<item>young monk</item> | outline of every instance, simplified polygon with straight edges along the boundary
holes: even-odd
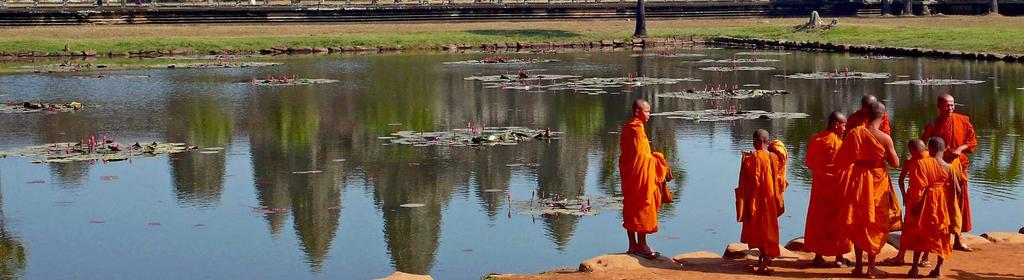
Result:
[[[908,194],[905,182],[910,170],[915,170],[919,162],[930,157],[924,142],[919,139],[914,139],[907,142],[910,158],[904,161],[898,182],[902,196],[907,204],[911,200],[907,200]],[[900,247],[897,255],[881,262],[880,265],[889,266],[900,266],[904,265],[906,247],[914,235],[917,216],[912,213],[908,210],[904,218],[901,237],[900,235]],[[924,253],[919,266],[927,266],[928,253]],[[904,208],[908,209],[906,204]]]
[[[898,158],[889,135],[879,129],[887,113],[884,105],[876,102],[871,105],[871,121],[866,125],[859,126],[848,130],[835,160],[838,167],[844,170],[842,184],[845,190],[844,200],[840,207],[840,218],[843,222],[846,236],[854,243],[856,258],[856,265],[851,274],[858,277],[865,276],[869,278],[886,277],[886,273],[875,266],[875,258],[885,243],[894,215],[898,215],[899,203],[892,192],[892,188],[885,163],[895,167],[899,166]],[[865,251],[868,255],[868,269],[866,274],[863,269],[862,256]]]
[[[960,242],[961,232],[970,232],[972,228],[970,204],[967,188],[967,175],[970,162],[967,154],[973,152],[977,144],[974,128],[967,116],[955,113],[955,100],[950,94],[943,94],[937,98],[937,108],[939,112],[939,116],[925,127],[920,139],[926,141],[932,137],[941,137],[949,147],[943,154],[943,159],[955,167],[954,173],[959,176],[960,194],[957,198],[957,212],[954,218],[954,225],[959,229],[955,232],[954,249],[965,251],[971,251],[971,249]]]
[[[623,226],[627,232],[629,242],[628,253],[650,259],[657,258],[660,254],[649,247],[646,241],[646,235],[657,232],[658,228],[657,214],[662,202],[660,186],[664,183],[672,180],[669,167],[663,154],[658,152],[652,152],[645,132],[644,123],[649,120],[650,112],[650,104],[644,100],[638,99],[632,105],[632,117],[624,126],[620,135],[620,152],[619,167],[622,180],[623,208]]]
[[[870,121],[870,106],[874,103],[878,103],[877,97],[869,94],[863,96],[861,100],[861,108],[849,115],[847,127],[853,128],[862,125],[867,125]],[[886,115],[883,120],[879,128],[879,129],[887,134],[891,135],[890,121],[888,115]]]
[[[951,256],[952,248],[950,237],[950,210],[947,195],[958,191],[956,176],[953,176],[950,166],[942,160],[942,154],[946,149],[944,141],[936,136],[929,139],[928,149],[931,156],[921,160],[915,165],[907,167],[910,180],[910,188],[906,197],[907,205],[907,217],[913,216],[914,230],[908,243],[901,243],[902,247],[914,251],[914,261],[911,268],[908,272],[908,276],[913,278],[919,276],[919,260],[922,253],[936,253],[938,257],[935,267],[927,276],[936,278],[940,277],[942,263]]]
[[[769,275],[772,271],[769,267],[773,258],[780,256],[778,218],[784,211],[784,202],[782,194],[788,184],[785,179],[784,172],[788,154],[780,141],[771,141],[767,131],[760,129],[753,134],[753,152],[743,152],[738,186],[736,190],[738,200],[737,205],[742,205],[738,210],[738,222],[742,222],[741,242],[746,243],[749,247],[758,249],[760,253],[755,274]]]
[[[845,131],[847,120],[843,114],[837,111],[830,114],[827,128],[814,135],[809,141],[805,160],[805,164],[813,173],[810,199],[808,209],[804,236],[805,242],[804,251],[816,253],[812,265],[816,267],[843,267],[842,255],[851,251],[853,247],[848,240],[842,236],[842,226],[839,220],[839,205],[843,195],[843,190],[839,183],[839,174],[833,160],[842,143],[841,138]],[[835,256],[835,261],[831,263],[825,263],[824,256]]]

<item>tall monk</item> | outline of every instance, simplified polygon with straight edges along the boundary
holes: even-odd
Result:
[[[778,218],[784,211],[783,193],[788,184],[784,174],[788,153],[780,141],[771,141],[767,131],[760,129],[753,134],[753,152],[743,152],[738,186],[736,190],[738,210],[738,222],[742,222],[741,241],[760,251],[756,273],[766,275],[772,272],[769,266],[773,258],[780,256]]]
[[[943,94],[937,98],[938,117],[927,125],[920,138],[926,141],[932,137],[938,137],[943,139],[949,148],[943,154],[943,159],[958,169],[953,171],[962,178],[958,183],[961,189],[958,198],[959,215],[955,219],[954,224],[958,225],[959,229],[955,234],[954,249],[966,251],[972,250],[960,242],[960,233],[971,231],[972,227],[969,198],[967,188],[967,176],[970,162],[967,153],[973,153],[977,145],[977,141],[974,129],[968,117],[954,112],[955,106],[955,100],[950,94]]]
[[[646,235],[657,232],[658,228],[657,214],[662,202],[662,189],[664,183],[672,180],[670,170],[664,155],[658,152],[652,152],[645,132],[644,123],[648,121],[650,116],[650,104],[644,100],[638,99],[632,105],[632,117],[624,126],[620,135],[620,152],[619,167],[622,180],[623,208],[623,226],[627,231],[629,242],[628,253],[647,258],[657,258],[659,253],[651,249],[646,242]]]
[[[899,216],[899,203],[893,192],[885,163],[898,168],[899,162],[890,136],[879,129],[887,113],[884,105],[875,101],[871,106],[869,123],[848,130],[835,160],[837,167],[844,170],[842,182],[845,192],[843,202],[840,207],[840,218],[844,223],[845,235],[854,243],[856,258],[856,266],[852,272],[854,276],[885,277],[886,273],[875,266],[875,259],[886,241],[888,233],[892,227],[894,218]],[[862,263],[862,255],[866,251],[868,255],[868,269],[865,275]]]
[[[863,96],[861,100],[861,108],[850,115],[849,114],[847,127],[853,128],[862,125],[867,125],[870,121],[870,108],[871,104],[879,102],[876,96],[868,94]],[[880,125],[879,129],[887,134],[891,135],[890,120],[887,114]]]
[[[909,175],[911,170],[916,170],[918,164],[921,160],[929,158],[928,150],[924,142],[919,139],[913,139],[908,141],[907,145],[910,155],[909,159],[905,160],[898,180],[898,184],[905,203],[909,202],[907,199],[908,194],[905,182]],[[900,242],[897,255],[881,262],[880,265],[887,266],[900,266],[904,265],[906,246],[914,235],[916,220],[917,216],[911,214],[909,211],[904,217]],[[927,266],[928,253],[924,253],[919,266]],[[905,204],[903,208],[907,208]]]
[[[946,149],[944,141],[940,138],[934,137],[929,139],[928,148],[930,156],[907,168],[910,185],[906,198],[907,208],[907,216],[914,229],[909,240],[901,241],[901,247],[914,251],[914,261],[908,273],[908,277],[918,277],[919,260],[922,253],[936,253],[938,256],[935,268],[929,273],[928,277],[939,277],[943,262],[951,256],[952,248],[950,238],[951,230],[949,201],[947,195],[958,191],[957,180],[948,164],[942,160],[942,154]]]
[[[842,143],[841,138],[845,131],[847,120],[844,114],[837,111],[829,115],[827,128],[817,133],[809,141],[804,163],[812,172],[812,183],[804,236],[805,242],[804,251],[816,253],[812,265],[819,267],[843,267],[842,255],[853,250],[850,242],[842,236],[842,227],[839,217],[839,207],[843,194],[843,188],[839,184],[839,174],[833,160]],[[835,256],[835,262],[826,264],[823,256]]]

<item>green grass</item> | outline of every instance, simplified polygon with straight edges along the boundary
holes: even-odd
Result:
[[[629,39],[632,32],[627,23],[568,22],[564,23],[520,23],[512,27],[502,24],[461,24],[395,25],[329,26],[322,30],[309,31],[309,27],[275,27],[267,33],[250,33],[243,36],[214,31],[207,33],[198,28],[194,34],[176,29],[140,26],[128,30],[141,32],[129,34],[111,34],[125,31],[96,28],[91,31],[65,27],[42,30],[57,31],[54,35],[39,35],[33,30],[0,31],[0,50],[11,52],[36,51],[61,51],[68,42],[73,50],[92,50],[100,52],[142,50],[167,50],[179,48],[190,48],[198,51],[219,50],[257,50],[280,45],[324,47],[398,45],[408,48],[438,48],[446,44],[473,44],[523,41],[530,42],[563,41],[594,41],[604,39]],[[905,25],[903,19],[861,19],[853,18],[852,22],[824,32],[815,33],[793,32],[792,21],[780,20],[770,23],[751,20],[740,22],[729,20],[705,20],[703,24],[689,24],[685,21],[666,21],[649,28],[650,37],[672,37],[688,35],[718,36],[722,35],[739,37],[829,42],[843,44],[862,44],[879,46],[914,47],[968,51],[1006,53],[1024,53],[1024,23],[1012,18],[968,18],[973,24],[960,26],[957,19],[944,19],[941,24],[931,24],[920,19],[914,24]],[[75,32],[86,32],[89,36],[74,37]],[[166,35],[170,30],[178,33]]]

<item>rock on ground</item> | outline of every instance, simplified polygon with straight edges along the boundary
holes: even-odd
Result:
[[[889,233],[888,237],[887,238],[887,243],[892,246],[896,248],[900,248],[901,231],[900,233],[892,232],[894,233]]]
[[[979,245],[993,243],[985,238],[980,236],[968,233],[962,233],[961,236],[961,243],[966,246],[971,247],[975,247]]]
[[[982,238],[983,237],[994,243],[1019,244],[1024,244],[1024,234],[1008,232],[990,232],[982,234]]]
[[[428,275],[424,275],[412,274],[400,272],[396,272],[378,280],[432,280],[433,278]]]
[[[712,252],[702,251],[697,252],[693,252],[681,254],[674,257],[673,256],[673,260],[683,265],[709,265],[721,263],[724,259],[719,255]]]
[[[736,243],[732,243],[727,246],[725,251],[723,254],[722,258],[729,259],[755,259],[760,255],[760,251],[757,249],[750,249],[747,244]],[[780,256],[777,258],[791,258],[795,259],[800,257],[792,251],[784,247],[780,246]]]
[[[788,242],[785,246],[785,248],[792,251],[803,252],[804,250],[805,245],[805,241],[804,237],[798,237]]]
[[[679,268],[679,264],[672,260],[664,256],[660,256],[655,259],[648,259],[628,254],[609,254],[595,257],[581,262],[578,272],[595,272],[615,270],[621,270],[647,268],[663,268],[670,269]]]

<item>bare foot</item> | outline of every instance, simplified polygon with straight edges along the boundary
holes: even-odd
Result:
[[[818,256],[812,260],[811,265],[812,267],[823,268],[827,267],[827,265],[823,257]]]
[[[919,271],[917,267],[913,267],[908,271],[907,276],[910,278],[919,278],[920,276]]]
[[[761,267],[754,272],[759,275],[770,276],[774,271],[773,269],[766,267]]]
[[[857,277],[863,277],[864,275],[864,274],[861,267],[860,269],[859,267],[854,269],[851,272],[852,276]]]
[[[869,268],[866,274],[866,277],[870,279],[887,278],[888,274],[888,273],[877,268]]]
[[[938,268],[934,269],[927,275],[927,277],[932,278],[939,278],[941,275],[941,273]]]
[[[922,260],[919,264],[920,267],[930,267],[931,265],[931,263],[930,262],[926,260]]]
[[[878,265],[883,266],[901,266],[905,265],[904,260],[901,256],[897,256],[890,258],[886,259],[881,262],[878,263]]]

